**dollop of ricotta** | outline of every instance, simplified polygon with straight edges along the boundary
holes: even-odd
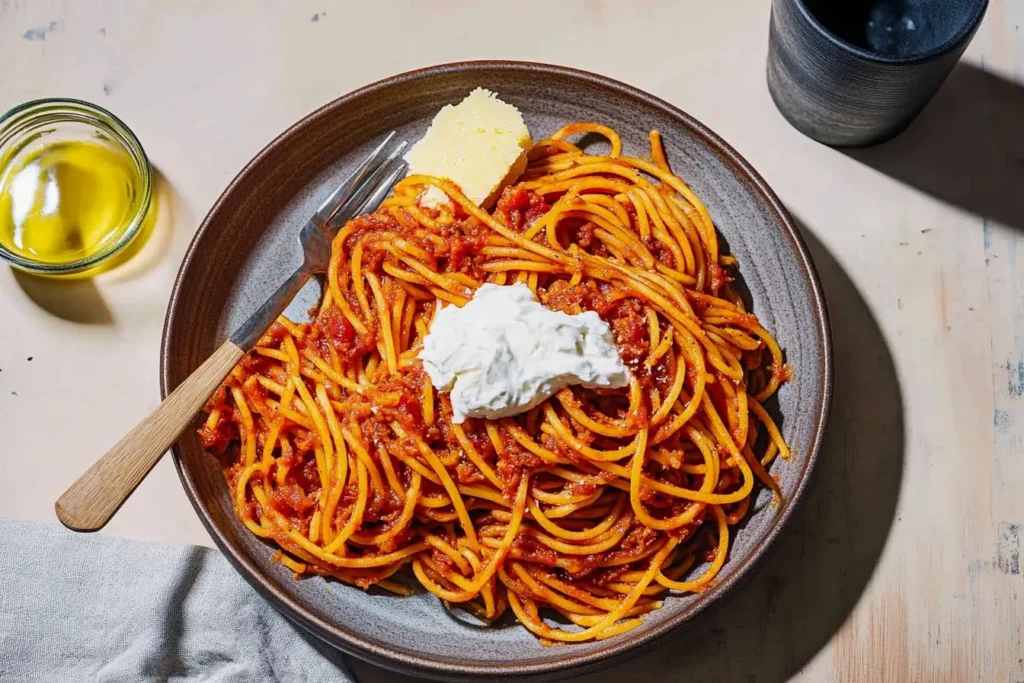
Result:
[[[545,308],[524,283],[505,286],[484,283],[464,307],[446,306],[437,312],[418,355],[435,388],[450,393],[455,423],[460,424],[470,417],[494,419],[519,414],[537,405],[566,386],[578,384],[588,387],[620,388],[629,384],[630,376],[616,349],[610,327],[594,311],[571,315]]]

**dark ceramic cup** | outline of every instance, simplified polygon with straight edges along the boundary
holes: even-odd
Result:
[[[771,96],[784,117],[801,132],[823,143],[838,146],[868,145],[882,142],[905,129],[937,91],[968,45],[983,17],[989,0],[773,0],[770,30],[767,78]]]

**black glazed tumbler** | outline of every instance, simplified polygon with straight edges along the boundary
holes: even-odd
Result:
[[[986,10],[988,0],[772,0],[767,77],[769,90],[778,109],[795,128],[817,141],[834,146],[869,145],[885,141],[905,129],[934,95],[969,44]]]

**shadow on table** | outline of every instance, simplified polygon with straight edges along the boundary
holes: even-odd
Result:
[[[877,170],[946,202],[978,215],[1024,231],[1024,87],[966,63],[959,63],[932,101],[906,131],[889,141],[874,147],[841,149],[845,154]]]
[[[98,325],[111,325],[114,321],[112,314],[95,283],[90,279],[70,280],[42,277],[16,269],[12,269],[15,281],[29,299],[44,310],[58,318],[74,323]]]
[[[835,392],[827,436],[808,495],[764,563],[724,604],[640,658],[576,680],[589,683],[616,683],[638,680],[782,683],[809,663],[839,631],[864,591],[876,567],[894,521],[904,468],[904,422],[901,392],[894,363],[878,324],[848,276],[807,227],[800,225],[822,279],[833,328],[835,367]],[[414,680],[352,660],[349,665],[360,681],[391,683]]]

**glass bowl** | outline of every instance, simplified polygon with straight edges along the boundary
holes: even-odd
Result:
[[[112,113],[96,105],[73,99],[42,99],[25,103],[10,110],[0,118],[0,193],[12,188],[18,178],[10,178],[26,161],[46,148],[64,143],[85,142],[101,145],[114,152],[125,154],[132,187],[126,189],[126,210],[91,253],[71,254],[67,260],[37,258],[26,250],[4,242],[0,235],[0,258],[15,267],[38,275],[59,276],[80,273],[93,269],[109,261],[127,247],[142,229],[152,200],[153,175],[151,165],[140,142],[131,130]],[[0,215],[0,221],[9,219]]]

